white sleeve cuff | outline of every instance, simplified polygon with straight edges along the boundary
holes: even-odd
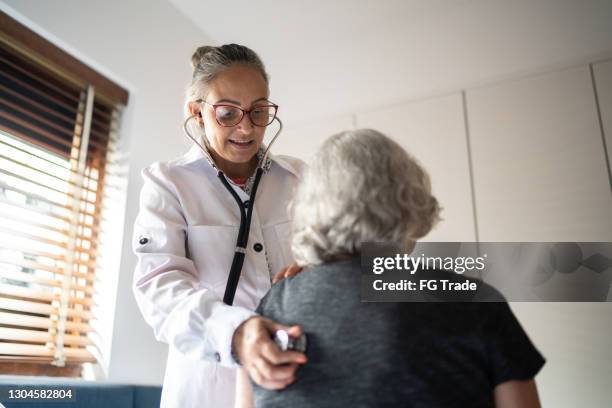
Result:
[[[223,366],[230,367],[238,367],[238,365],[231,355],[231,347],[233,335],[238,326],[251,317],[257,315],[255,312],[239,306],[229,306],[221,302],[216,302],[212,308],[212,312],[206,322],[206,333],[213,338],[209,338],[214,354],[211,356],[202,356],[206,359],[213,359]]]

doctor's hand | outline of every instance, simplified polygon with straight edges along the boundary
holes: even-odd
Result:
[[[275,284],[286,278],[295,276],[304,270],[303,269],[303,268],[294,263],[280,270],[272,279],[272,284]]]
[[[306,356],[302,353],[294,351],[281,351],[272,338],[275,332],[282,329],[287,331],[290,336],[297,337],[303,335],[300,326],[285,326],[260,316],[250,318],[241,324],[234,333],[232,340],[232,348],[237,356],[239,361],[255,383],[264,388],[277,390],[285,388],[295,380],[295,373],[299,365],[307,362]]]

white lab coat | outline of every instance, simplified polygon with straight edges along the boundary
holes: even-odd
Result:
[[[234,403],[236,366],[231,356],[231,338],[236,327],[252,315],[260,300],[271,287],[271,276],[293,261],[290,249],[290,221],[287,208],[303,168],[303,163],[298,159],[272,156],[270,171],[263,175],[257,193],[244,265],[232,307],[225,305],[222,300],[234,252],[240,219],[237,203],[218,179],[217,174],[198,147],[194,146],[184,157],[165,163],[156,163],[142,171],[144,185],[141,192],[140,210],[134,226],[133,248],[138,258],[133,287],[139,308],[158,340],[170,344],[162,395],[162,408],[232,407]],[[233,186],[244,202],[250,198],[243,190]],[[259,253],[254,248],[256,242],[264,247]]]

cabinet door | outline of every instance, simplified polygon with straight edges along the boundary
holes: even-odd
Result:
[[[546,359],[546,363],[541,371],[536,377],[540,399],[543,407],[566,408],[585,407],[609,407],[612,400],[612,388],[609,383],[612,376],[612,349],[609,344],[612,333],[612,304],[600,302],[543,302],[539,303],[523,302],[516,302],[511,304],[512,309],[533,343]]]
[[[594,64],[593,65],[593,70],[599,105],[599,109],[601,116],[603,131],[607,148],[607,155],[608,165],[612,167],[612,82],[612,60],[610,61]]]
[[[467,108],[474,174],[477,219],[481,241],[612,241],[612,201],[599,122],[589,68],[585,66],[574,68],[473,90],[467,92]]]
[[[461,93],[396,106],[375,111],[357,114],[357,126],[375,129],[391,137],[398,142],[422,164],[431,177],[433,191],[443,208],[441,215],[443,219],[423,241],[475,241],[475,234],[464,118]]]

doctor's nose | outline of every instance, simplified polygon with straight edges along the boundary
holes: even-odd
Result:
[[[236,126],[245,133],[250,133],[252,132],[254,127],[248,114],[244,114],[241,120]]]

